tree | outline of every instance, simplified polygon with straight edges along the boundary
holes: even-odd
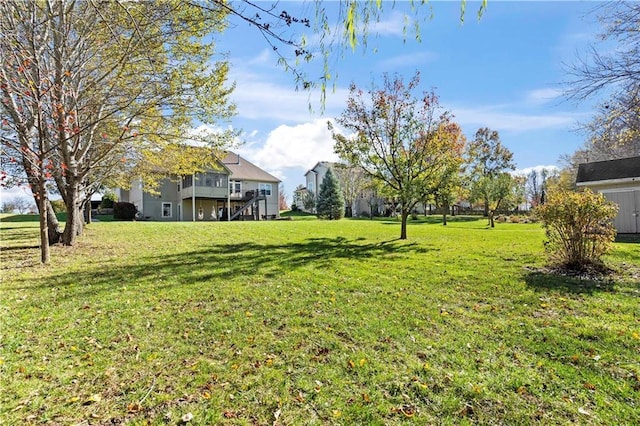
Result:
[[[621,95],[625,93],[632,93],[637,101],[637,90],[640,86],[640,58],[637,54],[640,50],[640,34],[637,29],[640,22],[640,4],[633,2],[614,1],[605,3],[594,10],[605,29],[598,37],[602,44],[602,50],[596,45],[592,45],[588,54],[577,58],[575,62],[565,65],[569,78],[567,85],[566,95],[573,99],[581,101],[600,93],[607,92]]]
[[[284,211],[282,210],[286,210],[289,208],[287,202],[287,197],[286,193],[284,189],[284,185],[280,183],[278,192],[279,196],[279,210]]]
[[[494,185],[491,181],[496,179],[507,170],[515,170],[515,165],[512,160],[513,156],[512,152],[502,145],[498,132],[485,127],[479,129],[476,133],[473,141],[469,144],[467,152],[467,162],[469,166],[471,192],[476,196],[478,200],[482,201],[484,206],[484,215],[489,217],[490,207],[490,200],[493,196],[489,192],[501,186],[498,184]]]
[[[0,207],[0,212],[3,213],[13,213],[15,209],[15,205],[13,201],[14,200],[5,200],[7,201],[3,201]]]
[[[381,190],[398,201],[401,213],[401,226],[400,239],[407,239],[406,225],[408,216],[417,203],[425,199],[433,184],[454,159],[462,155],[463,141],[460,127],[452,121],[450,114],[441,108],[437,97],[433,91],[416,96],[412,93],[417,90],[420,80],[418,72],[406,86],[398,75],[392,78],[385,73],[382,88],[373,87],[368,93],[368,100],[363,91],[352,84],[346,109],[336,122],[354,135],[348,138],[334,130],[335,152],[350,164],[357,165],[371,178],[380,183]]]
[[[459,197],[459,196],[463,191],[461,172],[459,168],[451,167],[442,175],[438,183],[432,190],[431,195],[436,206],[442,208],[442,223],[445,227],[447,224],[447,215],[451,206]]]
[[[51,0],[47,2],[27,2],[8,0],[0,3],[0,60],[2,67],[0,74],[2,155],[9,155],[26,175],[40,211],[42,262],[49,261],[48,247],[50,235],[58,239],[57,223],[48,199],[48,185],[53,184],[67,206],[68,216],[62,238],[64,244],[72,245],[82,229],[81,209],[85,207],[94,193],[119,172],[144,173],[143,179],[153,187],[158,171],[142,162],[168,152],[161,146],[186,140],[194,119],[207,125],[234,112],[226,100],[230,89],[224,86],[227,73],[226,62],[211,63],[214,35],[224,29],[229,14],[238,17],[261,32],[278,53],[283,66],[295,74],[297,86],[306,89],[320,85],[323,100],[327,83],[331,78],[329,57],[347,47],[355,49],[358,44],[366,45],[369,24],[379,20],[382,12],[382,2],[344,2],[340,4],[344,32],[335,33],[321,2],[316,3],[316,24],[312,27],[309,18],[296,17],[284,11],[279,14],[254,2],[244,1],[233,3],[220,0],[174,0],[162,2],[104,2]],[[313,60],[315,55],[306,47],[306,37],[286,38],[279,29],[300,25],[311,28],[319,37],[319,51],[324,60],[324,71],[317,81],[308,80],[295,62]],[[276,44],[288,45],[296,55],[292,62],[278,51]],[[190,159],[191,172],[204,168],[200,156]],[[225,138],[213,138],[213,151],[225,145]],[[479,17],[487,4],[484,0],[478,13]],[[466,8],[463,0],[461,18]]]
[[[604,29],[599,36],[603,46],[592,45],[589,52],[572,63],[564,65],[570,78],[566,83],[565,95],[570,99],[581,102],[602,94],[605,100],[601,102],[592,120],[584,126],[587,136],[587,143],[576,152],[571,160],[571,172],[575,171],[579,162],[607,160],[640,155],[640,55],[640,34],[637,29],[640,24],[640,3],[616,1],[607,3],[595,9]]]
[[[315,212],[316,206],[316,199],[315,194],[311,191],[307,190],[302,196],[302,200],[303,206],[305,211],[310,212]]]
[[[346,215],[353,218],[353,211],[356,201],[363,193],[368,184],[368,180],[363,170],[355,166],[344,164],[336,164],[333,170],[341,188],[343,197],[346,207]]]
[[[522,178],[517,178],[506,172],[503,172],[495,176],[484,176],[475,181],[471,191],[471,201],[483,201],[488,209],[488,221],[491,228],[495,228],[495,212],[500,209],[508,209],[516,206],[524,199],[523,183]]]
[[[330,167],[326,173],[320,186],[320,190],[317,199],[316,206],[316,210],[318,217],[331,220],[340,219],[344,216],[345,204],[339,182],[335,177]]]
[[[370,30],[381,21],[383,14],[389,7],[397,14],[403,14],[405,39],[410,38],[421,41],[421,23],[430,21],[433,17],[432,7],[424,2],[407,2],[408,10],[401,12],[402,7],[395,3],[391,4],[370,0],[365,1],[343,0],[334,3],[337,9],[332,11],[325,2],[318,0],[312,1],[313,6],[308,8],[310,16],[297,16],[289,11],[275,8],[277,3],[264,6],[260,3],[244,0],[237,2],[227,2],[220,0],[209,0],[211,4],[223,6],[230,15],[257,29],[278,57],[278,62],[287,71],[293,73],[296,89],[308,90],[314,88],[320,88],[321,109],[326,99],[326,88],[336,81],[337,72],[333,68],[348,51],[354,52],[359,49],[371,49]],[[322,62],[322,69],[318,76],[317,68],[310,73],[302,66],[319,58]],[[460,0],[460,22],[464,21],[466,14],[466,0]],[[477,10],[477,19],[481,18],[487,6],[487,0],[482,0]],[[296,33],[298,29],[311,32],[310,35]],[[337,22],[331,22],[333,12],[339,17]],[[311,46],[309,40],[314,40]]]
[[[29,211],[34,207],[34,203],[31,201],[26,197],[14,197],[12,201],[14,208],[19,214],[23,214],[28,212]]]
[[[547,182],[548,178],[554,176],[553,172],[546,168],[540,169],[532,169],[524,178],[526,179],[525,186],[525,194],[532,208],[545,203],[548,192]]]
[[[48,184],[53,183],[67,206],[68,215],[63,236],[63,243],[72,246],[83,225],[80,210],[104,179],[112,176],[121,164],[132,170],[143,161],[166,152],[165,147],[185,141],[193,118],[207,124],[228,116],[234,111],[226,99],[231,90],[224,85],[227,73],[226,62],[210,63],[214,44],[205,37],[223,29],[225,12],[215,8],[205,8],[180,1],[158,3],[74,2],[55,0],[47,3],[10,1],[0,3],[1,51],[0,89],[2,93],[2,152],[17,160],[34,192],[41,220],[41,260],[48,263],[47,238]],[[111,172],[102,175],[98,170]],[[217,148],[221,141],[213,141]]]

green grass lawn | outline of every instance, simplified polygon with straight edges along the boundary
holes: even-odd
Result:
[[[190,424],[257,424],[261,425],[338,424],[640,424],[640,246],[636,241],[617,243],[607,262],[620,272],[616,278],[596,281],[544,274],[543,232],[537,224],[500,224],[488,230],[484,219],[459,218],[443,228],[436,218],[408,223],[408,241],[397,240],[400,223],[394,220],[290,221],[207,223],[98,222],[90,225],[76,247],[53,247],[51,266],[38,266],[37,223],[4,219],[1,224],[0,351],[0,424],[178,424],[186,413],[194,414]]]

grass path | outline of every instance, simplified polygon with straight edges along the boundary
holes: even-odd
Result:
[[[343,220],[335,222],[308,220],[232,223],[93,223],[75,248],[54,247],[51,267],[37,266],[37,223],[1,221],[0,346],[0,424],[115,424],[126,421],[136,424],[177,424],[186,413],[194,414],[190,424],[531,424],[640,424],[640,285],[637,280],[640,255],[638,243],[618,243],[608,261],[622,272],[616,280],[594,282],[538,273],[544,262],[541,227],[534,224],[499,224],[491,231],[483,221],[460,218],[445,227],[429,220],[409,223],[407,241],[398,241],[398,221]]]

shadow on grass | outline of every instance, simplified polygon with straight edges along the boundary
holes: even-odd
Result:
[[[430,215],[428,216],[420,216],[416,219],[408,218],[407,223],[408,226],[412,225],[435,224],[442,224],[442,215]],[[454,223],[479,222],[486,219],[479,216],[447,216],[447,221],[449,224]],[[374,219],[384,224],[391,225],[401,225],[401,218],[385,217],[383,218],[374,218]],[[355,220],[372,220],[367,218],[359,218]]]
[[[552,291],[571,294],[584,294],[589,295],[600,292],[608,292],[612,293],[616,292],[613,282],[608,280],[602,280],[563,275],[554,272],[532,271],[524,276],[525,284],[537,291]]]
[[[99,294],[116,290],[119,285],[135,282],[154,281],[154,288],[198,285],[237,280],[252,282],[281,277],[296,269],[310,267],[316,270],[310,276],[322,278],[323,272],[335,269],[334,261],[338,259],[348,259],[354,262],[368,262],[372,259],[379,259],[404,261],[403,254],[414,253],[424,253],[435,250],[401,240],[394,240],[364,244],[358,239],[349,240],[343,237],[329,238],[310,238],[301,242],[288,244],[224,243],[212,242],[210,246],[174,254],[159,254],[155,256],[131,257],[128,263],[100,264],[93,267],[89,266],[78,271],[58,273],[49,277],[47,281],[36,284],[23,280],[15,281],[15,289],[42,288],[73,288],[68,297]],[[371,268],[370,264],[362,267]]]

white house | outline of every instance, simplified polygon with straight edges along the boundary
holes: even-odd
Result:
[[[618,233],[640,233],[640,157],[631,157],[622,159],[584,163],[579,165],[576,183],[577,187],[586,187],[603,194],[606,198],[619,205],[619,211],[614,223]]]

